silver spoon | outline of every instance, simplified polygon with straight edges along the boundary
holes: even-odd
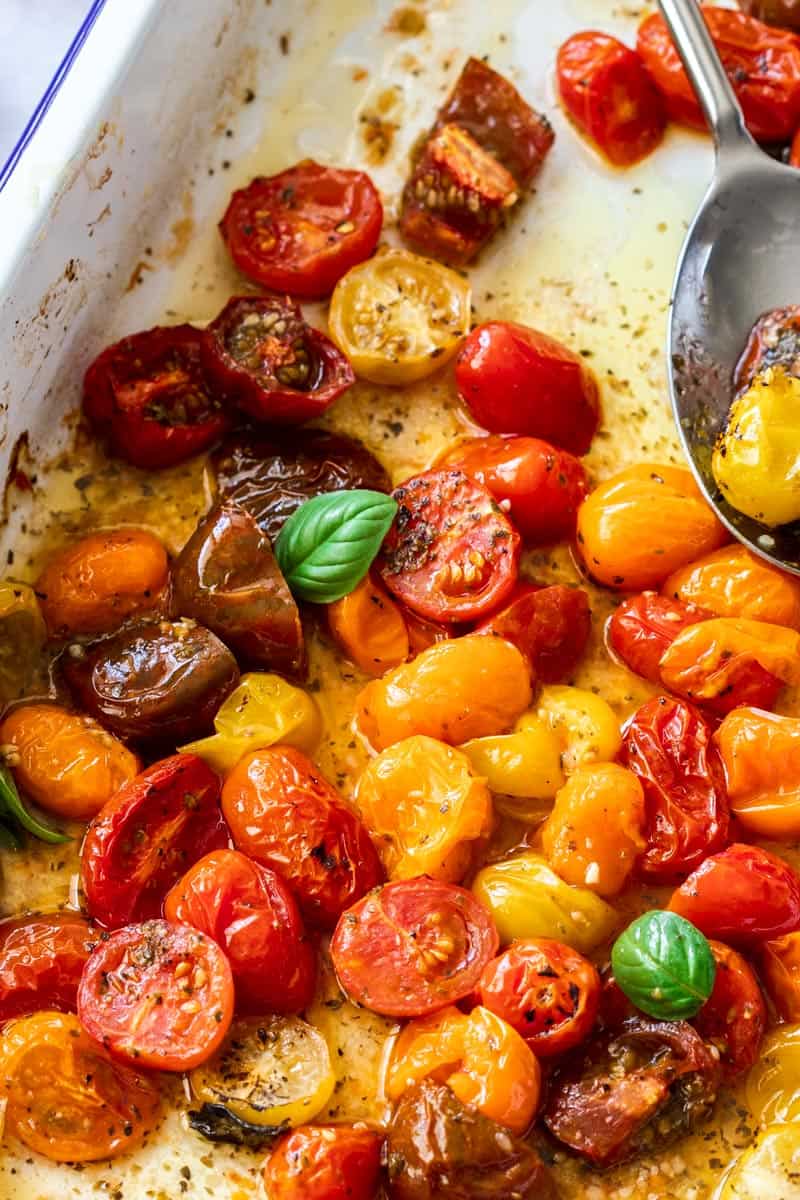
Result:
[[[731,507],[721,496],[711,473],[711,455],[716,438],[723,426],[731,402],[733,372],[754,323],[766,311],[800,302],[800,170],[777,163],[759,149],[747,131],[741,110],[695,0],[659,0],[659,5],[712,130],[716,154],[715,176],[684,243],[674,281],[668,341],[670,397],[682,444],[700,488],[719,517],[735,537],[764,558],[800,575],[800,523],[769,530]]]

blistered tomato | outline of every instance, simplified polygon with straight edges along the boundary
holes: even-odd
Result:
[[[716,733],[715,738],[724,768],[731,809],[745,830],[757,836],[779,839],[797,837],[800,833],[800,719],[766,712],[755,708],[739,707],[726,716]]]
[[[747,618],[800,629],[800,581],[763,560],[738,542],[721,548],[673,573],[661,587],[664,595],[698,607],[715,616]]]

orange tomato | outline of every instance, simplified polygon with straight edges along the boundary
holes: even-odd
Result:
[[[375,749],[380,750],[415,734],[425,734],[455,746],[473,738],[507,731],[529,706],[532,696],[530,669],[525,658],[517,648],[503,639],[474,634],[432,645],[411,662],[400,666],[365,687],[356,700],[356,726]]]
[[[425,875],[448,882],[458,883],[469,868],[476,840],[489,836],[492,823],[492,799],[485,780],[475,775],[468,758],[461,751],[427,736],[417,734],[385,750],[368,765],[359,782],[356,797],[364,821],[370,830],[389,878],[402,879]]]
[[[119,788],[133,779],[142,768],[138,758],[117,739],[91,718],[78,715],[52,704],[27,704],[14,710],[0,725],[0,740],[6,760],[22,790],[47,811],[69,819],[90,820]]]
[[[663,594],[695,605],[718,617],[753,619],[800,630],[800,581],[779,570],[749,551],[738,542],[720,548],[674,572],[665,582],[662,588]]]
[[[730,538],[706,503],[688,470],[676,467],[642,464],[624,470],[596,488],[581,505],[578,514],[577,536],[579,552],[590,575],[601,584],[630,592],[658,588],[673,571],[718,548]]]
[[[616,764],[602,763],[580,768],[572,774],[563,788],[557,793],[553,810],[541,829],[542,847],[552,867],[567,883],[585,887],[604,897],[615,896],[627,881],[637,856],[644,850],[646,843],[643,834],[645,815],[644,795],[640,782],[634,773]]]
[[[770,940],[763,944],[761,962],[761,972],[765,987],[780,1016],[785,1020],[793,1023],[800,1022],[800,930]]]
[[[52,557],[37,580],[35,587],[49,635],[55,638],[66,638],[78,635],[95,635],[115,631],[132,615],[159,608],[163,604],[169,578],[168,560],[165,548],[154,535],[145,530],[133,528],[121,528],[116,530],[93,533],[63,548]]]
[[[660,666],[662,681],[669,690],[700,703],[711,701],[729,690],[741,670],[754,662],[784,683],[800,683],[800,632],[781,626],[742,618],[713,618],[684,628],[662,656]]]
[[[800,836],[800,718],[783,716],[748,707],[739,707],[727,715],[714,736],[724,765],[730,809],[750,833],[769,838],[794,838]]]
[[[452,1006],[434,1014],[409,1022],[397,1038],[387,1070],[386,1091],[389,1099],[395,1103],[407,1089],[430,1077],[445,1082],[463,1103],[477,1107],[484,1115],[517,1134],[523,1134],[535,1116],[541,1089],[541,1073],[538,1061],[522,1037],[503,1020],[484,1007],[476,1007],[467,1015]]]
[[[330,630],[343,652],[366,674],[377,676],[405,661],[410,653],[409,633],[401,610],[382,585],[368,574],[350,594],[327,606],[327,617]]]

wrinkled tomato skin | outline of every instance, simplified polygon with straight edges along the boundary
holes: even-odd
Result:
[[[308,159],[276,175],[255,178],[246,188],[234,192],[220,225],[220,232],[237,267],[248,277],[266,288],[307,299],[319,299],[329,294],[341,276],[371,255],[377,244],[384,218],[380,197],[368,176],[361,172],[324,167]]]
[[[230,417],[205,371],[209,334],[187,324],[173,327],[158,327],[127,337],[107,348],[89,366],[84,381],[84,412],[94,426],[107,435],[113,453],[140,468],[157,469],[173,466],[207,449],[230,428]]]
[[[298,306],[287,297],[233,297],[208,328],[211,350],[208,360],[208,373],[223,394],[254,419],[278,425],[295,425],[322,416],[326,409],[355,382],[355,375],[346,357],[326,336],[305,322]],[[249,333],[260,321],[263,332],[261,339],[253,345]]]
[[[711,5],[702,5],[705,20],[743,110],[748,128],[755,139],[764,142],[783,142],[793,137],[800,115],[800,42],[794,33],[772,28],[746,14]],[[671,120],[702,130],[707,128],[703,113],[663,19],[659,14],[653,14],[641,24],[637,39],[637,50],[665,102]]]
[[[746,948],[797,930],[800,926],[800,880],[786,862],[763,849],[740,843],[734,843],[718,854],[708,857],[672,895],[668,908],[693,923],[708,937]]]
[[[100,938],[100,931],[78,912],[64,912],[30,915],[3,921],[0,925],[0,1023],[39,1011],[50,1010],[73,1013],[76,1009],[78,984],[85,962]]]
[[[588,452],[600,419],[600,407],[597,383],[581,358],[550,337],[526,326],[510,322],[494,321],[476,327],[465,340],[456,359],[456,381],[459,393],[477,423],[493,434],[517,434],[542,439],[579,456]]]
[[[285,746],[259,750],[245,756],[227,777],[222,792],[222,808],[237,849],[274,870],[288,883],[306,920],[315,927],[332,928],[343,911],[383,880],[385,874],[366,828],[333,787],[317,771],[315,765],[299,750]]]
[[[735,369],[734,386],[737,393],[746,391],[758,376],[770,368],[781,368],[792,376],[800,377],[800,306],[788,306],[764,313],[753,327],[742,355]],[[800,165],[800,140],[796,139],[798,147],[798,161],[792,165]]]
[[[609,619],[607,627],[607,641],[610,649],[632,672],[653,683],[660,684],[661,680],[659,665],[664,653],[683,629],[707,618],[708,614],[704,610],[652,591],[647,591],[621,602]]]
[[[660,696],[649,701],[635,713],[624,729],[619,762],[637,775],[643,787],[646,811],[644,834],[647,846],[635,867],[639,876],[651,882],[670,883],[690,873],[707,857],[720,851],[727,843],[730,817],[724,770],[716,745],[712,741],[713,729],[700,712],[681,700]]]
[[[703,706],[711,713],[718,717],[723,717],[733,710],[742,706],[747,706],[772,711],[783,686],[782,681],[757,662],[742,663],[729,687],[713,699],[703,701]]]
[[[591,631],[591,611],[587,593],[584,589],[555,585],[546,587],[520,582],[506,605],[475,628],[474,632],[501,637],[515,645],[530,661],[535,678],[544,683],[556,683],[569,678],[584,654]]]
[[[716,965],[715,981],[711,995],[692,1022],[704,1040],[718,1048],[724,1078],[729,1081],[748,1070],[758,1059],[762,1040],[767,1024],[767,1009],[756,975],[742,955],[723,943],[711,940],[710,944]]]
[[[441,459],[438,464],[456,467],[487,489],[500,506],[505,509],[526,542],[533,545],[553,543],[574,536],[578,507],[589,490],[585,469],[575,456],[536,438],[495,436],[469,439],[458,444]]]
[[[264,1168],[264,1180],[270,1200],[375,1200],[381,1169],[382,1136],[364,1127],[310,1125],[299,1128],[284,1136],[273,1149]]]
[[[153,765],[116,793],[89,826],[81,852],[81,878],[89,912],[100,925],[110,929],[159,916],[165,895],[187,868],[206,853],[227,846],[229,835],[219,807],[220,785],[217,775],[197,756],[180,753]]]

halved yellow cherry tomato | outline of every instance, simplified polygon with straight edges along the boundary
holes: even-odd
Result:
[[[763,1200],[767,1197],[783,1200],[800,1200],[800,1186],[798,1179],[797,1163],[800,1152],[800,1127],[796,1124],[773,1124],[760,1131],[755,1140],[735,1161],[711,1200]]]
[[[800,1090],[797,1085],[800,1074],[800,1024],[784,1024],[776,1028],[766,1036],[762,1043],[759,1057],[747,1076],[745,1083],[745,1095],[747,1104],[755,1119],[765,1125],[773,1122],[796,1121],[800,1118]]]
[[[472,739],[460,748],[469,759],[475,772],[484,777],[495,798],[495,807],[505,815],[532,823],[545,817],[552,806],[552,800],[565,781],[561,764],[562,746],[561,740],[547,721],[533,714],[526,714],[518,720],[515,730],[510,734]]]
[[[328,321],[330,336],[350,361],[357,375],[376,383],[393,385],[406,384],[423,378],[439,368],[453,356],[471,326],[470,286],[465,278],[439,263],[401,249],[387,249],[352,269],[337,284],[332,296]]]
[[[589,690],[563,685],[551,685],[543,688],[538,700],[537,717],[546,721],[559,739],[562,747],[562,764],[564,772],[568,775],[580,767],[599,762],[612,762],[621,748],[620,722],[610,705],[599,696]],[[526,713],[517,723],[517,729],[524,728],[529,718]]]
[[[5,704],[22,696],[32,679],[40,663],[42,649],[47,637],[45,622],[36,596],[32,588],[24,584],[8,580],[0,582],[0,704]]]

